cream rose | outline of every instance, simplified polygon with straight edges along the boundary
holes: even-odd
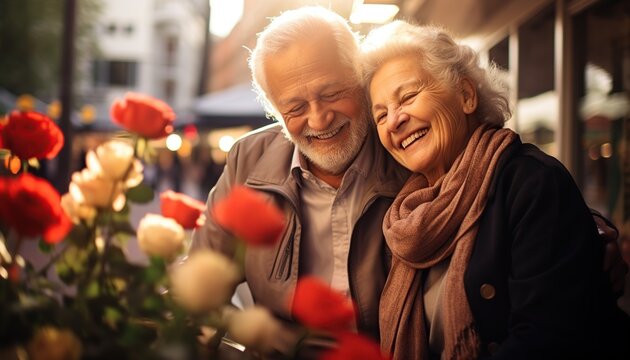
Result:
[[[86,163],[91,172],[95,173],[99,176],[112,181],[124,181],[126,187],[133,187],[137,185],[142,181],[143,177],[142,173],[143,167],[140,161],[134,158],[134,150],[132,146],[125,142],[118,140],[111,140],[97,147],[95,151],[89,151],[86,157]]]
[[[187,258],[184,262],[173,268],[171,274],[171,287],[175,300],[190,311],[197,313],[202,313],[217,309],[228,302],[233,293],[240,278],[240,273],[236,264],[222,254],[209,250],[200,250]]]
[[[280,324],[265,307],[254,306],[241,311],[237,311],[230,315],[228,322],[228,332],[233,339],[248,348],[263,352],[268,352],[273,350],[273,342],[278,336],[280,329]]]
[[[171,259],[175,257],[182,247],[185,235],[183,227],[174,220],[155,214],[147,214],[140,221],[137,231],[137,238],[139,246],[146,254]]]
[[[91,223],[97,215],[97,211],[95,207],[80,203],[74,200],[70,193],[65,193],[61,198],[61,206],[64,211],[72,221],[73,223],[78,224],[82,220]]]
[[[75,172],[72,176],[72,180],[69,186],[69,192],[73,198],[77,203],[99,208],[107,208],[112,207],[117,211],[124,207],[125,199],[121,184],[115,182],[104,178],[86,168],[79,172]]]

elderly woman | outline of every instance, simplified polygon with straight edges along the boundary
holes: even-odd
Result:
[[[601,272],[602,243],[596,239],[598,231],[578,188],[563,165],[530,144],[523,144],[516,133],[503,127],[510,114],[508,99],[496,80],[496,71],[481,69],[477,54],[469,47],[457,44],[442,29],[415,26],[398,21],[370,32],[362,47],[365,82],[380,141],[396,160],[413,172],[385,217],[383,229],[393,255],[391,271],[381,298],[379,314],[382,348],[396,359],[469,359],[487,356],[510,359],[623,357],[622,348],[629,340],[625,315],[616,308],[609,286]]]

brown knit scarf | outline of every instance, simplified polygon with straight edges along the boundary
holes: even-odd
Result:
[[[489,188],[497,162],[503,151],[517,136],[512,130],[491,128],[482,124],[472,135],[463,153],[458,156],[450,170],[431,187],[423,175],[415,174],[410,177],[385,216],[383,230],[388,244],[393,253],[392,266],[381,298],[379,315],[382,351],[393,355],[393,359],[429,359],[428,338],[424,317],[423,290],[421,270],[427,269],[452,255],[448,270],[443,281],[442,306],[444,313],[443,325],[445,337],[443,359],[475,359],[479,353],[480,343],[464,288],[464,276],[478,230],[478,221],[484,209]]]

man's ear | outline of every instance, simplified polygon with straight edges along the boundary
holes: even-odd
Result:
[[[462,102],[463,110],[465,114],[469,114],[473,113],[476,109],[478,105],[478,101],[476,88],[471,81],[467,78],[463,78],[461,82]]]

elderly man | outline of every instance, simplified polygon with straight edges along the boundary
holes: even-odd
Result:
[[[292,294],[299,276],[310,275],[318,277],[354,299],[358,309],[357,330],[378,339],[378,302],[387,274],[385,245],[381,229],[383,216],[408,174],[389,157],[378,142],[367,111],[357,65],[358,39],[341,16],[322,8],[309,7],[285,12],[271,23],[260,35],[250,60],[254,83],[267,110],[280,122],[258,130],[239,140],[229,153],[224,171],[208,198],[208,207],[225,196],[233,185],[242,184],[268,194],[285,213],[288,225],[282,239],[273,248],[249,248],[245,260],[245,277],[255,302],[270,309],[281,319],[290,320],[286,299]],[[212,221],[207,221],[204,227],[194,233],[192,249],[211,247],[231,254],[233,249],[229,239]],[[287,340],[287,351],[293,345]]]
[[[229,153],[224,171],[208,198],[208,208],[226,195],[235,184],[242,184],[265,193],[284,211],[288,224],[281,240],[273,248],[249,248],[245,257],[245,277],[255,302],[268,308],[280,319],[291,321],[286,300],[292,293],[300,276],[309,275],[316,276],[353,299],[358,311],[356,326],[359,331],[378,340],[378,312],[379,296],[387,276],[389,262],[382,231],[383,216],[409,174],[389,157],[379,143],[368,112],[357,65],[358,39],[341,16],[322,8],[307,7],[285,12],[274,20],[260,35],[250,58],[253,83],[266,109],[279,123],[254,131],[238,141]],[[231,255],[234,249],[229,237],[209,217],[205,225],[194,233],[191,251],[209,246]],[[282,352],[291,350],[299,338],[288,333],[278,337],[277,349]]]

